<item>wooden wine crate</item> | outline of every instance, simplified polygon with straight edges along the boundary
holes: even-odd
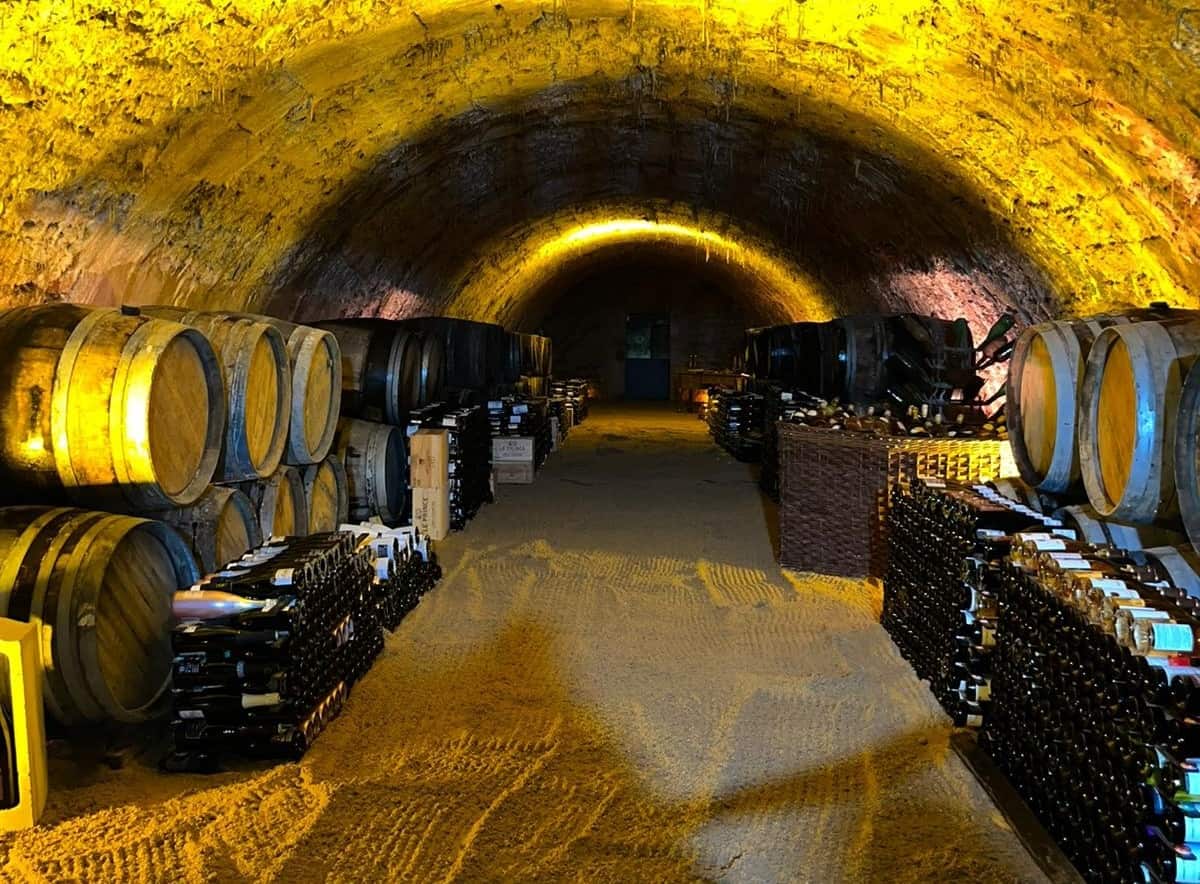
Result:
[[[786,568],[849,577],[884,577],[887,564],[887,517],[891,489],[919,477],[939,477],[958,482],[985,482],[1001,475],[1003,450],[1009,443],[994,440],[894,437],[877,437],[779,422],[780,505],[780,561]]]

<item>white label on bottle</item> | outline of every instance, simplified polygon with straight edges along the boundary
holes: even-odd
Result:
[[[1125,589],[1116,588],[1112,589],[1104,589],[1103,592],[1107,597],[1122,601],[1141,601],[1140,595],[1136,590],[1130,589]]]
[[[1060,551],[1065,550],[1065,542],[1061,539],[1038,539],[1033,542],[1035,548],[1039,551]]]
[[[1063,528],[1063,523],[1057,519],[1043,516],[1041,519],[1043,525],[1047,527],[1061,529],[1069,532],[1072,538],[1076,537],[1074,530]]]
[[[1055,560],[1060,569],[1065,570],[1090,570],[1092,564],[1086,560],[1079,558],[1056,558]]]
[[[1185,624],[1162,623],[1152,625],[1154,649],[1160,651],[1168,651],[1191,652],[1194,648],[1194,639],[1191,627]]]
[[[966,726],[977,728],[981,728],[983,724],[983,717],[979,714],[971,714],[966,717]]]
[[[1055,528],[1052,532],[1055,536],[1067,539],[1073,541],[1077,539],[1076,532],[1070,529],[1059,528]]]
[[[185,710],[179,710],[179,717],[184,720],[203,720],[205,716],[202,710]]]
[[[1174,881],[1178,884],[1200,884],[1200,860],[1196,859],[1186,859],[1178,856],[1175,857],[1175,874]]]
[[[1188,815],[1184,815],[1184,841],[1188,843],[1195,843],[1200,840],[1200,817]]]
[[[263,694],[242,694],[241,701],[242,708],[248,709],[253,708],[279,705],[282,701],[279,693],[274,692]]]
[[[284,568],[276,571],[272,578],[272,584],[276,586],[290,586],[293,582],[295,568]]]
[[[1200,772],[1192,771],[1187,771],[1184,777],[1184,789],[1188,795],[1200,795]],[[1190,758],[1189,763],[1194,762]]]
[[[1048,533],[1044,532],[1027,532],[1014,535],[1015,539],[1022,542],[1042,540],[1049,540],[1052,536]]]
[[[1121,609],[1126,612],[1135,620],[1169,620],[1170,616],[1168,613],[1155,608],[1143,607],[1125,607]]]
[[[983,682],[976,687],[976,698],[977,702],[982,702],[990,700],[990,682]]]
[[[988,540],[997,540],[1002,539],[1007,535],[1003,531],[992,529],[979,529],[976,533],[977,538]]]
[[[1128,590],[1128,586],[1123,580],[1110,578],[1091,578],[1090,582],[1093,587],[1103,591],[1107,594],[1118,594],[1117,591],[1124,590]],[[1135,591],[1133,596],[1119,596],[1122,597],[1138,597]]]
[[[386,558],[379,558],[375,560],[375,567],[376,577],[380,580],[388,580],[390,576],[390,559]]]

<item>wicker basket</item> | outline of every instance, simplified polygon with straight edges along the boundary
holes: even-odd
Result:
[[[936,476],[959,482],[987,481],[1001,474],[1002,451],[1007,442],[942,438],[876,437],[782,423],[778,424],[781,485],[780,524],[780,561],[787,568],[843,576],[884,576],[887,562],[886,520],[891,488],[920,476]]]

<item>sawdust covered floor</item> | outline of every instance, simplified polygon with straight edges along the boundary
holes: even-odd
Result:
[[[503,487],[501,501],[441,547],[447,578],[405,622],[341,715],[301,765],[244,768],[212,777],[159,775],[148,758],[118,771],[57,761],[46,825],[2,840],[5,878],[176,881],[576,880],[585,881],[1038,881],[1042,876],[948,745],[949,723],[876,624],[880,595],[858,582],[782,574],[774,562],[763,506],[748,469],[715,450],[696,418],[658,409],[597,409],[531,487]]]

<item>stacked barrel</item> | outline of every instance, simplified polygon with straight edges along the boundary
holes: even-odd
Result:
[[[1010,370],[1008,406],[1014,457],[1024,479],[1042,491],[1073,505],[1082,535],[1128,547],[1157,532],[1186,531],[1193,544],[1200,545],[1200,471],[1197,466],[1200,431],[1200,312],[1171,309],[1162,304],[1123,314],[1042,323],[1025,330],[1016,343]]]

